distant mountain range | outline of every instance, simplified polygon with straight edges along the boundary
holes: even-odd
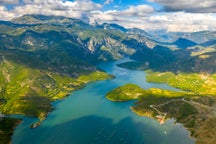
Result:
[[[215,72],[215,68],[211,67],[216,65],[211,61],[215,56],[216,42],[214,38],[216,36],[216,32],[207,32],[207,31],[192,33],[166,33],[168,38],[171,34],[176,40],[172,42],[163,42],[160,38],[165,32],[152,33],[148,33],[143,30],[135,28],[128,29],[116,24],[105,23],[101,25],[97,24],[95,26],[85,23],[81,20],[59,16],[30,15],[26,15],[9,21],[0,21],[0,40],[1,44],[0,49],[0,57],[1,63],[8,61],[10,61],[18,65],[23,65],[29,68],[38,69],[45,71],[49,71],[75,78],[84,73],[88,73],[96,70],[95,65],[101,62],[120,59],[124,57],[130,57],[143,63],[148,64],[148,68],[152,68],[161,70],[186,71],[192,71],[196,72],[201,71]],[[185,66],[186,61],[188,64]]]
[[[196,43],[200,44],[204,43],[208,41],[215,40],[216,38],[216,31],[207,31],[191,32],[168,32],[165,30],[156,30],[154,31],[148,31],[149,35],[153,38],[152,39],[163,42],[170,43],[174,42],[175,41],[179,38],[184,38],[192,41]]]
[[[8,60],[12,61],[17,64],[21,64],[33,68],[47,70],[74,77],[78,76],[82,73],[87,73],[96,69],[94,65],[104,61],[116,60],[125,57],[131,57],[137,60],[140,60],[148,62],[150,66],[168,65],[166,64],[175,62],[175,65],[180,65],[179,63],[189,59],[196,59],[190,67],[195,67],[195,62],[200,61],[207,61],[213,57],[216,44],[214,37],[216,37],[216,32],[205,32],[207,31],[192,33],[171,33],[175,38],[176,40],[172,42],[166,42],[162,41],[160,33],[151,33],[149,34],[143,30],[135,28],[128,29],[116,24],[105,23],[101,25],[96,24],[95,26],[85,23],[81,20],[59,16],[29,15],[26,15],[9,21],[0,21],[0,38],[1,44],[0,48],[1,54],[1,61]],[[208,52],[209,58],[198,60],[199,54],[203,55]],[[193,52],[196,53],[196,57],[191,56]],[[166,69],[163,67],[157,67],[160,69]],[[198,40],[201,36],[203,40]],[[166,37],[170,37],[168,33]]]

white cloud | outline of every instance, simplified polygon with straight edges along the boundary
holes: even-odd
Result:
[[[111,3],[113,3],[114,0],[105,0],[104,4],[107,5]]]
[[[122,10],[114,10],[102,11],[102,5],[93,2],[89,0],[78,0],[74,1],[64,0],[23,0],[24,5],[17,5],[12,9],[8,9],[4,6],[0,6],[0,19],[4,20],[8,20],[13,18],[27,14],[37,14],[52,15],[63,16],[81,19],[87,22],[93,23],[96,21],[99,23],[109,22],[110,23],[116,23],[124,26],[128,28],[137,27],[145,30],[160,29],[166,29],[169,31],[189,31],[212,30],[216,30],[216,24],[215,26],[216,18],[216,14],[204,13],[177,12],[159,12],[155,11],[153,7],[149,5],[144,5],[130,6],[126,9]],[[150,0],[152,1],[163,2],[166,0]]]
[[[118,14],[123,12],[116,11],[112,11],[102,12],[99,11],[92,13],[91,20],[92,24],[95,20],[99,23],[107,22],[112,23],[117,23],[126,27],[129,28],[135,27],[140,28],[145,30],[149,30],[166,29],[167,31],[178,32],[190,32],[206,30],[216,30],[216,26],[215,24],[216,18],[216,14],[196,13],[179,12],[169,13],[160,13],[156,12],[145,15],[135,15],[131,16],[119,15]]]
[[[136,6],[131,6],[127,9],[122,11],[112,10],[107,11],[103,12],[99,11],[92,11],[90,19],[95,20],[103,20],[101,21],[106,20],[104,21],[108,20],[112,20],[114,21],[114,20],[118,21],[126,19],[133,19],[135,17],[144,17],[150,13],[154,12],[154,11],[153,7],[152,7],[148,5],[140,5]]]
[[[121,12],[120,13],[124,15],[131,16],[142,16],[147,14],[148,13],[154,12],[154,8],[148,5],[140,5],[136,6],[130,6],[129,9],[125,10]]]
[[[14,4],[18,4],[19,2],[19,0],[0,0],[0,5],[6,5],[4,4],[8,5],[7,4],[13,5]]]
[[[6,8],[1,10],[3,12],[0,14],[4,13],[8,13],[8,15],[1,16],[0,18],[5,20],[21,16],[27,14],[36,14],[53,15],[70,17],[86,20],[87,22],[90,12],[94,10],[100,10],[102,7],[102,5],[98,4],[88,0],[79,0],[72,2],[73,1],[59,0],[23,0],[23,3],[26,5],[20,5],[11,10],[7,10]],[[13,14],[14,17],[10,16]]]
[[[96,20],[98,23],[102,23],[106,22],[111,23],[116,23],[124,26],[128,28],[131,27],[136,27],[144,29],[144,23],[150,14],[154,12],[154,10],[151,6],[147,5],[140,5],[136,6],[131,6],[127,9],[120,11],[114,10],[104,11],[106,12],[98,11],[92,11],[91,14],[90,19],[90,23],[94,23]]]
[[[87,11],[91,11],[97,9],[101,9],[102,7],[102,5],[91,2],[93,1],[85,0],[78,0],[73,2],[66,0],[23,0],[23,2],[27,5],[36,5],[40,6],[44,8],[48,8],[54,10],[60,10],[64,11],[71,10],[78,11],[82,11],[86,12]]]
[[[148,0],[151,2],[155,2],[160,4],[164,6],[164,10],[167,11],[180,11],[193,12],[197,13],[195,12],[201,13],[199,12],[206,13],[216,13],[216,1],[214,0]]]
[[[216,25],[215,27],[214,21],[216,21],[216,15],[214,14],[206,14],[198,13],[200,14],[181,12],[177,12],[175,13],[166,13],[155,15],[150,16],[149,19],[148,23],[158,29],[163,28],[168,30],[169,31],[185,31],[191,32],[195,31],[208,30],[216,30]],[[158,27],[157,25],[158,23]]]
[[[5,20],[10,19],[15,17],[14,13],[10,12],[9,13],[7,9],[5,8],[7,7],[2,6],[0,6],[0,14],[1,12],[0,17],[1,20]]]

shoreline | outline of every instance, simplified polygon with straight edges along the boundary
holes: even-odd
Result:
[[[83,88],[88,84],[92,82],[104,80],[107,80],[115,78],[114,76],[110,74],[104,73],[104,76],[103,74],[101,78],[100,75],[97,79],[97,77],[94,79],[90,79],[85,82],[82,82],[82,84],[78,86],[71,91],[67,92],[64,96],[62,96],[57,99],[50,100],[50,104],[53,108],[54,105],[52,104],[57,101],[60,101],[68,97],[72,93],[75,91],[79,90]],[[39,118],[41,117],[29,116],[28,116],[24,114],[18,114],[20,113],[15,114],[16,115],[21,115],[23,117],[34,118],[38,118],[38,121],[34,123],[33,123],[28,127],[32,129],[39,127],[44,120],[48,117],[48,114],[54,110],[56,109],[54,107],[52,110],[47,112],[43,112],[43,117]],[[16,127],[23,122],[23,119],[21,118],[16,118],[10,117],[10,115],[14,115],[14,114],[7,114],[9,119],[14,119],[22,121],[13,128],[13,133],[10,137],[10,141],[11,141],[15,131]],[[76,79],[79,81],[81,80]]]

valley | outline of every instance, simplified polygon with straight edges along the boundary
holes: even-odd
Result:
[[[0,137],[4,137],[3,144],[8,144],[11,140],[10,138],[13,134],[13,129],[20,123],[21,119],[17,118],[12,118],[13,115],[21,115],[25,117],[37,118],[37,120],[27,124],[25,123],[18,126],[26,130],[30,128],[43,129],[47,117],[50,122],[49,115],[56,112],[56,107],[52,104],[59,100],[64,100],[73,93],[88,93],[85,88],[92,84],[98,86],[98,88],[93,88],[97,94],[108,99],[103,103],[109,103],[109,108],[117,109],[125,112],[127,116],[133,119],[139,119],[138,116],[132,116],[133,112],[140,116],[149,117],[152,121],[157,120],[162,123],[174,118],[177,123],[183,124],[185,128],[190,131],[192,137],[196,139],[196,144],[212,144],[215,140],[214,136],[216,116],[214,112],[216,103],[216,40],[214,42],[215,32],[178,33],[169,35],[177,38],[165,42],[160,35],[154,37],[143,30],[134,28],[128,29],[116,24],[105,23],[100,25],[91,25],[77,19],[58,16],[30,15],[26,15],[7,21],[0,21],[0,105],[0,114],[4,114],[0,121]],[[112,107],[108,100],[122,103],[126,101],[135,101],[134,106],[132,103],[126,104],[132,111],[125,111],[116,107]],[[120,140],[114,135],[120,131],[115,132],[109,131],[113,134],[108,141],[116,142]],[[137,133],[138,129],[134,127],[134,123],[127,121],[131,127],[130,129]],[[94,108],[94,113],[89,113],[84,115],[88,120],[89,116],[97,116]],[[88,99],[89,101],[98,102],[98,99],[94,99],[92,94]],[[97,81],[102,81],[104,88],[97,85]],[[75,103],[80,103],[79,107],[81,111],[82,100],[80,99]],[[109,116],[110,120],[115,120],[115,114]],[[178,127],[177,133],[181,133],[182,129]],[[206,36],[201,41],[197,40],[202,36]],[[131,134],[130,140],[137,137]],[[185,138],[190,144],[194,142],[186,138]],[[20,134],[26,135],[26,133],[19,130]],[[101,117],[106,118],[103,114],[98,112]],[[127,138],[119,133],[123,140]],[[15,133],[15,137],[18,137],[19,133]],[[158,135],[160,138],[166,141],[163,137]],[[18,140],[25,141],[23,137]],[[105,67],[99,67],[102,63]],[[70,121],[74,120],[71,115]],[[124,61],[128,56],[130,59]],[[79,112],[78,108],[74,113]],[[100,134],[104,131],[100,129]],[[28,140],[32,138],[27,136]],[[116,139],[112,141],[111,137]],[[104,139],[96,138],[102,141]],[[83,141],[80,143],[87,143]]]

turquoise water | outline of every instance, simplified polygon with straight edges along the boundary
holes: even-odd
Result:
[[[163,84],[146,83],[145,78],[145,73],[142,71],[133,71],[117,67],[116,64],[125,61],[125,60],[120,61],[105,63],[98,66],[100,68],[111,74],[115,75],[117,77],[112,80],[94,82],[89,84],[84,88],[74,92],[68,97],[63,100],[59,101],[53,103],[55,110],[49,114],[47,118],[40,127],[30,130],[29,125],[36,121],[36,119],[24,118],[24,122],[16,128],[12,141],[13,144],[175,144],[194,144],[194,140],[189,137],[189,134],[182,125],[174,123],[174,120],[168,120],[165,124],[161,125],[156,121],[146,117],[140,117],[130,111],[130,106],[134,104],[131,102],[118,103],[109,101],[105,98],[105,94],[114,88],[129,83],[134,83],[144,88],[157,87],[167,89],[175,89]]]

